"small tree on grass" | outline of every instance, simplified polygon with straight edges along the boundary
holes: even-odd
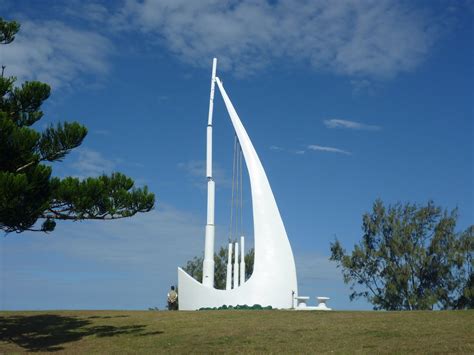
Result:
[[[227,268],[228,256],[228,249],[222,246],[214,256],[215,267],[214,282],[214,287],[217,289],[225,289],[226,287]],[[203,256],[199,257],[195,257],[191,260],[189,260],[183,270],[198,281],[202,281],[203,269],[202,271],[203,261]],[[246,266],[245,279],[246,280],[252,275],[254,262],[254,249],[252,248],[245,254],[245,262]],[[232,266],[234,263],[234,253],[232,256]]]
[[[473,308],[474,299],[473,274],[474,226],[461,233],[456,233],[457,209],[450,212],[435,206],[433,202],[428,202],[424,207],[413,204],[397,204],[387,208],[378,200],[374,203],[372,213],[363,214],[363,234],[361,242],[355,246],[353,252],[348,255],[338,240],[331,244],[331,260],[335,261],[342,270],[345,282],[351,285],[351,300],[361,297],[366,298],[376,309],[395,310],[414,310],[440,308],[445,309]]]
[[[34,81],[24,83],[19,87],[15,87],[15,77],[4,77],[3,65],[0,80],[0,229],[6,232],[40,231],[47,232],[54,230],[57,220],[113,219],[133,216],[137,213],[150,211],[154,205],[154,194],[148,192],[147,187],[140,189],[134,187],[134,181],[120,173],[82,180],[70,177],[63,179],[52,177],[52,167],[43,163],[59,162],[73,149],[80,146],[87,134],[87,129],[76,122],[67,122],[49,126],[42,132],[33,129],[32,125],[39,121],[43,116],[40,105],[50,96],[50,87],[46,84]],[[19,23],[5,21],[0,18],[0,46],[12,43],[20,27]],[[42,220],[41,227],[35,227],[38,220]]]

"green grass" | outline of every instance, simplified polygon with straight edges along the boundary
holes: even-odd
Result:
[[[45,352],[52,351],[75,353],[139,353],[201,353],[205,354],[218,352],[241,353],[281,352],[294,354],[330,352],[343,353],[456,353],[474,353],[474,311],[412,312],[335,312],[257,311],[208,311],[186,312],[146,311],[43,311],[39,312],[0,312],[0,354],[33,351]]]

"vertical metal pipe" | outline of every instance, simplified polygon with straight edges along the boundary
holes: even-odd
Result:
[[[245,239],[244,236],[241,236],[240,243],[241,250],[240,255],[240,285],[243,285],[245,282],[245,258],[244,239]]]
[[[207,207],[207,225],[212,226],[214,226],[214,216],[215,210],[214,206],[215,200],[215,183],[213,180],[209,180],[208,182],[208,186]],[[214,248],[213,251],[214,253]]]
[[[233,287],[234,289],[238,287],[239,285],[239,262],[238,264],[239,256],[239,248],[238,243],[237,241],[234,245],[234,268],[233,283]]]
[[[213,138],[212,133],[213,129],[212,125],[208,125],[206,131],[206,176],[208,180],[212,180],[213,179],[212,172],[212,166]]]
[[[213,113],[214,100],[215,86],[216,70],[217,62],[217,58],[213,58],[212,72],[211,79],[210,99],[209,103],[207,136],[207,145],[206,174],[208,178],[212,178],[212,135]]]
[[[202,284],[208,287],[214,287],[214,251],[215,229],[214,217],[215,205],[215,187],[212,172],[212,122],[216,72],[217,59],[215,57],[213,61],[209,107],[207,131],[206,158],[206,174],[208,182],[207,219],[207,223],[205,231],[205,245],[203,267],[203,277]]]
[[[229,243],[228,248],[228,259],[227,266],[226,285],[226,290],[230,290],[232,287],[232,243]]]

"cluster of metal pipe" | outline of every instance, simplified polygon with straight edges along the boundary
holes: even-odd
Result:
[[[241,285],[245,282],[245,268],[246,270],[245,261],[245,240],[244,236],[241,236],[240,241],[240,263],[239,260],[239,242],[229,243],[228,250],[227,274],[226,281],[226,290],[234,289]],[[233,273],[232,270],[232,255],[234,249],[234,256]]]

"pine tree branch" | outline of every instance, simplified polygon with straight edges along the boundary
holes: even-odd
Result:
[[[25,169],[32,165],[40,162],[42,160],[34,160],[36,161],[31,161],[28,163],[22,166],[17,169],[16,168],[16,172],[20,172],[20,171]]]
[[[47,161],[52,162],[56,160],[59,160],[61,156],[62,157],[67,154],[70,149],[64,149],[66,150],[59,151],[56,153],[59,158],[53,159],[55,158],[49,157],[45,157],[31,161],[16,169],[16,171],[17,173],[35,164],[39,164],[39,163]]]
[[[131,211],[126,215],[105,213],[103,214],[95,214],[88,212],[87,214],[80,216],[76,214],[74,215],[62,213],[65,212],[70,211],[70,209],[66,209],[61,211],[56,211],[52,209],[48,209],[48,213],[45,213],[38,218],[46,219],[71,220],[75,221],[88,220],[113,220],[127,218],[133,216],[139,212],[138,210]]]

